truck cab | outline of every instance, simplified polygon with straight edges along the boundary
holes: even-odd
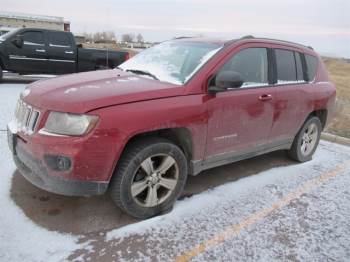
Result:
[[[2,70],[10,71],[22,74],[31,73],[54,74],[64,74],[95,70],[101,68],[112,68],[117,66],[126,60],[129,56],[127,52],[106,50],[90,49],[85,49],[77,46],[73,34],[68,32],[40,29],[23,28],[15,30],[1,36],[0,37],[0,80],[2,75]]]

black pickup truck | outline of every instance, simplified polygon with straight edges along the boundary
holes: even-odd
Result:
[[[63,74],[87,71],[108,68],[112,68],[117,66],[129,58],[128,52],[97,49],[84,48],[80,45],[76,45],[74,37],[72,33],[68,32],[39,29],[24,28],[11,31],[5,34],[0,36],[0,81],[4,70],[24,74],[40,73],[41,74]]]

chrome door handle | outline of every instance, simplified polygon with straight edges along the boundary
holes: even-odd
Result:
[[[73,54],[75,52],[71,51],[65,51],[66,54]]]
[[[259,99],[261,101],[267,101],[272,99],[272,95],[270,94],[264,94],[260,96]]]
[[[47,51],[43,49],[37,49],[34,51],[44,53]]]

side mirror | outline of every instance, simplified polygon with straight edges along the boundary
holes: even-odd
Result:
[[[12,40],[12,42],[16,47],[21,48],[23,46],[24,42],[22,37],[18,35]]]
[[[215,79],[215,86],[210,86],[208,90],[212,93],[222,92],[227,90],[228,89],[237,88],[241,87],[244,81],[240,74],[238,72],[234,71],[223,71],[218,73]]]

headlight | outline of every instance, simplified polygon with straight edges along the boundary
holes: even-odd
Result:
[[[96,125],[98,121],[98,116],[79,114],[75,114],[55,112],[50,112],[45,124],[43,131],[47,132],[61,135],[65,135],[78,136],[86,134],[93,129]]]

